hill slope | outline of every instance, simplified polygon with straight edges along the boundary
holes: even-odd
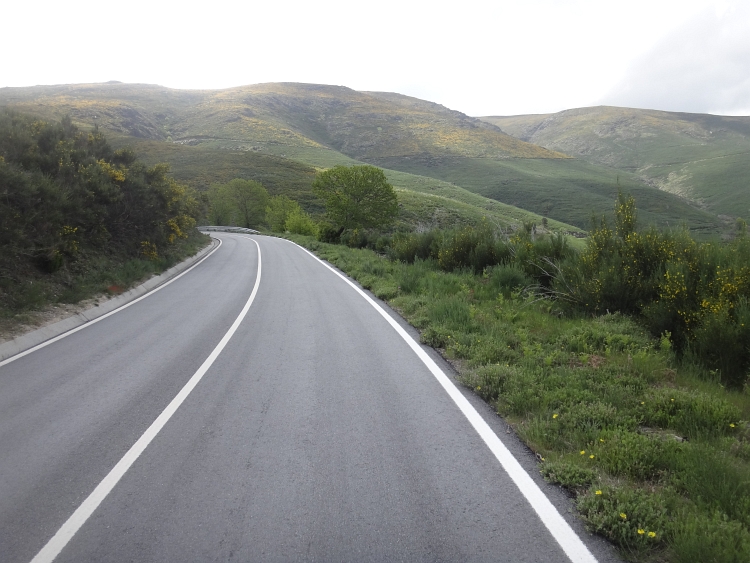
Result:
[[[716,233],[720,225],[714,216],[689,206],[682,198],[650,187],[634,175],[591,163],[534,145],[505,134],[494,125],[426,101],[390,93],[357,92],[346,87],[297,84],[264,84],[214,91],[179,91],[149,85],[109,84],[0,89],[0,104],[50,117],[69,114],[81,125],[97,124],[112,137],[113,144],[132,144],[146,161],[150,153],[170,163],[179,179],[191,178],[198,188],[223,179],[229,169],[242,171],[242,175],[270,182],[272,191],[303,191],[314,168],[340,163],[367,162],[393,170],[432,178],[524,209],[585,228],[592,214],[609,213],[619,185],[636,196],[646,223],[675,224],[685,220],[693,229]],[[284,160],[273,160],[273,156],[295,162],[296,171],[270,172],[271,168],[284,165]],[[261,164],[266,180],[248,172]],[[309,192],[298,199],[314,205]]]
[[[709,211],[730,216],[750,216],[750,117],[736,117],[681,113],[600,106],[568,110],[554,114],[501,117],[485,117],[480,119],[498,126],[508,133],[521,139],[576,156],[587,161],[634,174],[650,185],[693,201]]]

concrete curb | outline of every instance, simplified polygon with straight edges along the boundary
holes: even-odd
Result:
[[[142,284],[87,310],[57,322],[27,333],[0,345],[0,361],[2,361],[89,322],[120,307],[165,283],[202,259],[209,253],[216,248],[218,244],[216,239],[212,239],[211,243],[193,256],[177,264],[160,275],[151,278]]]

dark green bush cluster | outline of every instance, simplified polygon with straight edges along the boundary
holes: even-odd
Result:
[[[38,121],[31,117],[5,111],[0,116],[0,244],[5,266],[11,268],[13,263],[32,261],[48,271],[56,270],[88,248],[115,250],[155,258],[161,249],[186,236],[199,212],[198,201],[188,190],[167,176],[168,168],[164,164],[148,169],[138,162],[133,152],[128,149],[113,151],[102,134],[96,131],[87,134],[80,131],[67,117],[57,124]]]
[[[416,260],[433,259],[442,270],[450,272],[468,269],[479,275],[497,265],[512,266],[512,269],[497,270],[494,277],[498,284],[506,287],[512,283],[530,280],[548,288],[560,262],[574,254],[563,235],[533,235],[525,230],[520,230],[509,238],[500,234],[488,224],[477,227],[467,227],[444,231],[429,231],[421,233],[399,233],[394,235],[389,252],[391,259],[412,263]],[[511,276],[512,280],[499,280],[503,277]]]
[[[391,245],[392,240],[390,235],[384,234],[378,230],[374,229],[362,229],[358,228],[346,230],[339,228],[338,229],[328,223],[320,223],[318,227],[317,239],[322,242],[337,244],[342,244],[351,248],[361,249],[366,248],[381,253],[387,252]]]
[[[750,241],[743,233],[731,243],[697,243],[685,230],[659,231],[653,228],[641,232],[636,230],[636,212],[634,199],[620,194],[615,210],[616,224],[612,230],[603,219],[591,232],[586,250],[567,263],[555,280],[555,289],[575,302],[577,307],[594,314],[618,311],[637,315],[644,319],[654,335],[668,335],[676,350],[719,372],[725,383],[739,387],[746,381],[750,360]]]

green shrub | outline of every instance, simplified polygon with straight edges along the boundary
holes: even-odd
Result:
[[[485,268],[502,263],[510,259],[510,250],[506,244],[497,240],[494,231],[486,224],[478,228],[468,227],[458,230],[446,232],[441,242],[438,254],[438,261],[442,270],[452,271],[470,268],[476,273],[482,273]]]
[[[490,286],[497,292],[502,294],[505,298],[509,298],[513,292],[531,286],[533,282],[525,273],[524,271],[514,264],[505,264],[491,267],[487,272],[488,281]]]
[[[423,271],[417,268],[411,267],[401,267],[397,274],[397,281],[399,290],[406,294],[418,293],[422,286],[421,282],[424,276]]]
[[[718,510],[735,520],[742,522],[750,529],[750,471],[747,464],[742,464],[728,454],[709,448],[690,444],[679,460],[680,464],[675,480],[679,489],[696,504],[710,512]]]
[[[633,429],[637,426],[637,422],[632,416],[622,413],[612,404],[596,400],[598,401],[584,401],[569,405],[563,406],[559,409],[560,413],[557,419],[557,424],[561,430],[574,430],[578,432],[582,431],[593,436],[605,430],[626,429]]]
[[[464,331],[469,327],[472,319],[469,304],[460,296],[453,296],[445,297],[436,301],[430,308],[428,312],[428,316],[435,325],[442,325],[448,328],[452,328]]]
[[[669,512],[674,507],[675,499],[670,495],[656,495],[643,490],[624,487],[617,488],[603,487],[599,489],[591,489],[578,499],[578,507],[592,530],[606,537],[627,551],[636,554],[652,550],[666,540],[670,524]]]
[[[703,365],[711,369],[718,370],[722,380],[728,385],[735,388],[741,388],[747,380],[747,371],[750,366],[750,308],[747,297],[742,296],[732,308],[722,308],[715,312],[706,313],[703,317],[693,333],[693,339],[688,345],[688,356],[699,361]]]
[[[442,327],[429,326],[420,334],[420,340],[422,343],[435,348],[445,348],[450,342],[451,336],[446,328]]]
[[[541,467],[541,473],[547,481],[558,484],[570,490],[576,490],[588,487],[597,480],[596,472],[590,468],[584,467],[565,461],[545,461]]]
[[[718,397],[694,391],[688,391],[676,389],[656,389],[643,398],[642,405],[642,416],[643,424],[649,426],[672,429],[692,440],[697,439],[718,437],[734,433],[735,428],[741,416],[739,410],[732,404]]]
[[[285,224],[285,229],[292,233],[297,234],[311,236],[317,236],[318,232],[318,227],[309,215],[299,207],[294,208],[288,213]]]
[[[724,384],[740,389],[747,380],[750,363],[750,307],[750,240],[743,236],[728,244],[707,243],[697,244],[685,230],[661,231],[652,228],[643,232],[636,231],[635,201],[620,194],[615,209],[616,227],[613,231],[603,220],[592,229],[586,249],[578,259],[567,259],[552,284],[556,293],[577,304],[578,309],[596,314],[617,311],[637,315],[644,319],[655,337],[669,332],[672,345],[678,354],[688,354],[705,366],[718,371]]]
[[[682,447],[680,443],[668,437],[664,440],[660,437],[644,435],[633,432],[617,432],[604,438],[597,445],[595,454],[601,467],[611,475],[626,477],[630,479],[644,481],[654,480],[675,467],[677,457]]]
[[[750,560],[750,531],[739,522],[730,520],[726,515],[718,511],[711,514],[686,511],[681,518],[675,520],[673,537],[669,543],[674,554],[674,563],[745,563]]]
[[[422,233],[397,233],[392,238],[389,256],[395,260],[411,263],[418,259],[422,260],[433,259],[437,259],[442,239],[442,234],[440,231],[432,230]]]
[[[385,253],[390,249],[392,242],[392,238],[387,235],[381,235],[376,239],[375,246],[375,250],[380,253]]]
[[[328,243],[332,244],[336,244],[340,242],[340,238],[343,231],[327,223],[321,223],[318,228],[318,233],[317,237],[320,242]]]
[[[3,274],[2,301],[11,309],[36,307],[55,296],[28,283],[32,278],[43,283],[64,284],[88,268],[88,262],[107,255],[117,264],[138,257],[156,261],[170,254],[190,236],[202,209],[196,193],[170,178],[168,166],[160,163],[150,169],[138,161],[131,149],[113,150],[98,128],[87,134],[78,129],[67,116],[58,122],[50,123],[5,110],[0,115],[0,256],[0,270]],[[48,277],[60,273],[58,278]]]
[[[471,375],[467,377],[467,383],[472,387],[487,401],[496,401],[500,396],[504,389],[504,385],[509,373],[514,371],[515,367],[496,365],[484,365],[475,370]]]

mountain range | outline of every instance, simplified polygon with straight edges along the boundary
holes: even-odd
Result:
[[[322,209],[309,188],[316,170],[338,164],[368,163],[383,167],[399,193],[404,222],[418,228],[477,222],[485,217],[503,227],[548,218],[551,229],[573,231],[588,228],[592,216],[611,212],[618,189],[635,196],[643,224],[687,225],[698,234],[717,235],[739,214],[750,215],[750,192],[745,182],[750,118],[687,115],[618,108],[587,108],[548,115],[474,118],[427,101],[392,93],[360,92],[341,86],[279,83],[254,85],[222,90],[175,90],[158,86],[115,83],[0,89],[0,106],[54,120],[67,114],[82,128],[100,127],[115,146],[131,145],[147,163],[168,162],[176,178],[200,190],[235,177],[258,179],[273,193],[283,193],[298,200],[313,214]]]

